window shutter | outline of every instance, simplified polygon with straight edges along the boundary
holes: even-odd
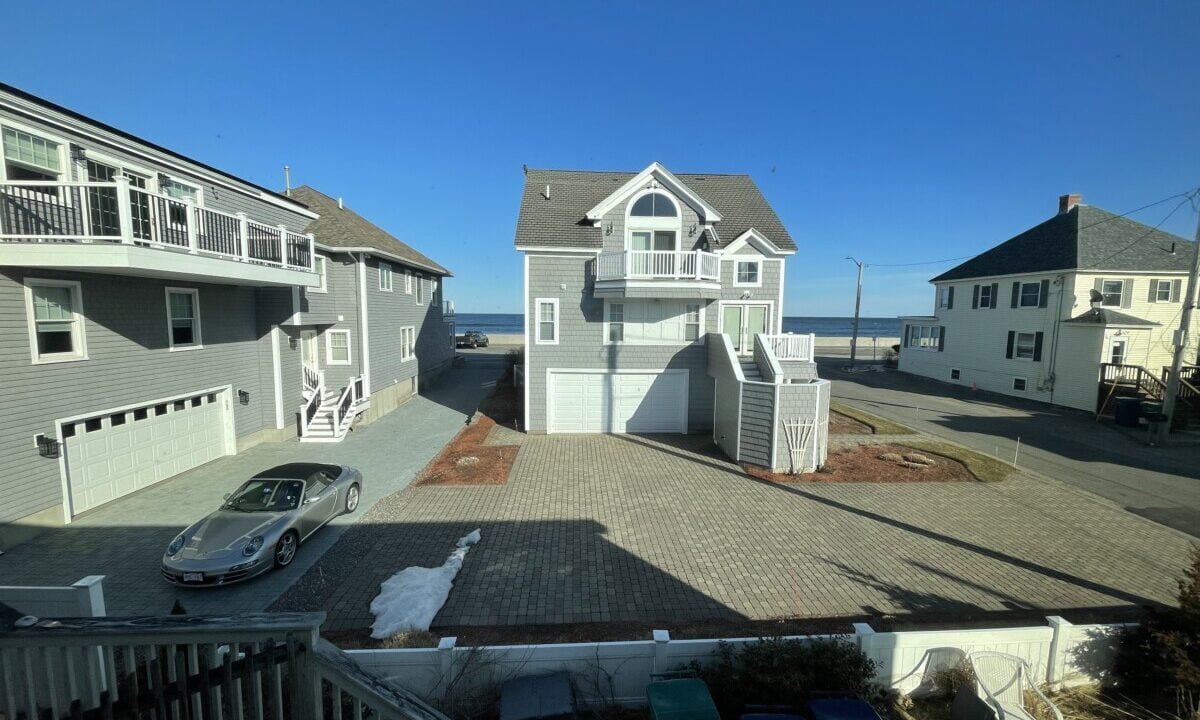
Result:
[[[1012,284],[1011,300],[1010,307],[1013,308],[1017,308],[1019,302],[1021,282],[1015,280]]]
[[[1015,331],[1009,331],[1007,335],[1007,341],[1006,358],[1012,359],[1013,355],[1014,346],[1015,338]]]
[[[952,309],[954,301],[954,286],[949,286],[948,292],[947,309]]]
[[[1158,286],[1160,281],[1152,278],[1149,283],[1149,290],[1147,299],[1149,303],[1157,303],[1157,294]]]
[[[1171,299],[1172,302],[1177,302],[1180,300],[1181,290],[1181,285],[1182,281],[1179,279],[1172,280]]]
[[[1047,278],[1041,281],[1041,286],[1039,296],[1039,308],[1046,308],[1048,305],[1048,298],[1050,282]]]
[[[1122,287],[1121,308],[1130,308],[1132,303],[1132,294],[1134,282],[1134,278],[1125,278]]]
[[[972,309],[978,309],[979,305],[980,286],[977,284],[973,286],[973,290]]]
[[[1040,361],[1041,359],[1044,333],[1040,331],[1035,333],[1035,340],[1033,360],[1036,361]]]
[[[992,287],[990,305],[991,309],[996,309],[998,306],[998,297],[999,283],[994,283],[990,286]]]
[[[944,326],[939,326],[939,335],[938,352],[944,351],[945,337],[946,331]]]

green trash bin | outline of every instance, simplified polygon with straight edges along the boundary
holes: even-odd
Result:
[[[647,689],[647,697],[650,708],[650,717],[654,720],[721,720],[706,684],[700,679],[686,678],[652,682]]]
[[[1144,400],[1141,404],[1141,415],[1144,417],[1161,414],[1163,410],[1163,403],[1159,401]]]

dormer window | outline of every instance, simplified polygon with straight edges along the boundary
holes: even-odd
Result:
[[[665,194],[657,192],[643,195],[634,202],[630,212],[631,217],[678,218],[678,212],[674,202]]]
[[[647,190],[631,199],[628,209],[626,248],[633,252],[630,258],[630,269],[634,274],[669,275],[674,273],[680,230],[680,211],[674,199],[661,191]]]

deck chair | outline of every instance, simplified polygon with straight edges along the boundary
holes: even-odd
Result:
[[[967,653],[956,647],[935,647],[927,650],[912,671],[892,683],[894,687],[915,676],[920,675],[920,681],[914,688],[906,693],[908,697],[916,699],[932,696],[937,693],[936,677],[939,672],[950,670],[958,667],[966,661]]]
[[[997,720],[1038,720],[1025,707],[1025,696],[1028,691],[1050,711],[1055,720],[1063,720],[1063,716],[1031,679],[1028,664],[1022,659],[1012,655],[996,652],[972,652],[968,657],[976,678],[977,694],[995,711]]]

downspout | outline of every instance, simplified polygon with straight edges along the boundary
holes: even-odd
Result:
[[[1056,279],[1059,285],[1059,295],[1055,319],[1053,327],[1054,336],[1051,348],[1050,369],[1050,378],[1051,382],[1050,395],[1050,403],[1053,404],[1054,400],[1054,395],[1057,383],[1057,370],[1056,366],[1057,358],[1057,348],[1062,317],[1061,309],[1065,292],[1065,275],[1059,274]]]
[[[369,349],[368,313],[367,300],[365,252],[360,252],[358,264],[359,306],[360,339],[361,347],[360,352],[363,383],[363,396],[360,400],[369,398],[371,393]]]

